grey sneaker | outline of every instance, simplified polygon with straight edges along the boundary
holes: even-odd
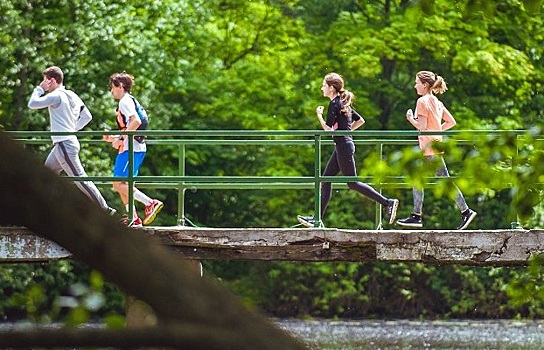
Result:
[[[469,226],[469,225],[477,215],[477,212],[474,211],[470,209],[466,209],[461,215],[462,220],[460,225],[458,228],[458,230],[463,230]]]
[[[398,219],[396,223],[401,226],[412,227],[417,227],[419,228],[423,226],[422,222],[422,218],[421,215],[416,214],[412,213],[410,216],[404,219]]]
[[[297,219],[299,222],[301,224],[306,227],[314,227],[315,221],[315,220],[314,216],[305,216],[297,215]]]
[[[391,199],[393,200],[389,200],[389,203],[386,208],[386,212],[387,222],[391,225],[394,221],[396,217],[397,211],[399,204],[399,200],[397,199]]]

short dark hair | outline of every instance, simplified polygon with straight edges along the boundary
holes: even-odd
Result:
[[[53,66],[46,68],[41,74],[50,79],[55,79],[58,84],[62,84],[63,82],[63,78],[64,76],[62,70],[57,66]]]
[[[111,75],[109,79],[110,83],[110,87],[112,86],[119,87],[121,84],[126,92],[130,92],[131,89],[134,83],[134,77],[124,71],[121,73],[115,73]]]

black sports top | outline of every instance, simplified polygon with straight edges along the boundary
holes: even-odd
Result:
[[[353,122],[361,119],[361,117],[355,110],[351,109],[351,113],[348,115],[342,112],[342,104],[340,96],[336,96],[335,98],[330,101],[327,112],[326,121],[326,125],[333,128],[335,130],[350,130]],[[352,141],[353,139],[351,135],[339,135],[337,136],[333,136],[334,143]]]

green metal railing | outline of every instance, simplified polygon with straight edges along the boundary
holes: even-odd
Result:
[[[415,131],[339,131],[331,132],[311,130],[271,131],[231,130],[197,130],[189,131],[159,130],[155,131],[121,132],[126,135],[143,134],[147,136],[148,147],[167,145],[178,147],[178,176],[137,176],[138,187],[148,188],[172,189],[178,191],[177,223],[186,226],[185,203],[185,193],[187,189],[314,189],[314,214],[316,218],[320,217],[321,182],[328,182],[344,184],[356,180],[362,180],[370,183],[379,191],[387,187],[412,187],[400,176],[385,183],[374,183],[369,179],[358,177],[340,176],[328,177],[322,176],[321,155],[323,146],[332,145],[331,135],[354,135],[356,144],[372,146],[383,159],[385,145],[410,146],[417,146],[417,135],[428,134],[456,135],[461,131],[422,133]],[[314,173],[307,176],[202,176],[186,174],[186,159],[188,146],[211,146],[238,145],[281,146],[312,146],[314,150]],[[125,178],[109,176],[90,176],[84,179],[103,184],[121,180],[129,183],[129,202],[133,204],[134,198],[132,188],[137,179],[133,174],[133,139],[129,137],[129,176]],[[66,135],[71,133],[32,132],[8,131],[10,136],[27,144],[50,144],[50,135]],[[100,139],[106,134],[112,135],[122,133],[118,131],[86,131],[75,133],[82,143],[100,143],[101,147],[108,145]],[[504,131],[500,130],[490,131],[469,131],[474,136],[506,133],[521,136],[527,132],[523,130]],[[376,205],[376,227],[381,228],[381,211],[379,205]],[[458,140],[462,142],[471,142],[471,140]],[[77,176],[71,179],[78,180]],[[319,221],[316,226],[322,225]]]

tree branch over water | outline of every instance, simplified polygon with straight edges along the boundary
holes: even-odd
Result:
[[[162,246],[159,242],[117,222],[86,197],[68,180],[56,175],[43,166],[42,162],[2,132],[0,136],[0,188],[3,198],[0,202],[0,224],[25,226],[41,237],[54,241],[68,250],[77,258],[100,272],[110,281],[116,284],[126,293],[144,301],[151,306],[159,319],[162,337],[168,338],[169,346],[181,348],[188,346],[184,341],[195,342],[189,347],[196,349],[196,340],[202,335],[202,344],[208,349],[305,349],[303,344],[275,326],[264,317],[248,311],[234,297],[211,281],[195,275],[191,266],[178,255]],[[25,337],[33,332],[12,331],[9,336],[4,334],[0,338],[0,347],[21,345]],[[68,330],[34,333],[43,337],[43,344],[54,338],[68,340]],[[169,326],[182,323],[192,325],[194,332],[185,327]],[[141,329],[140,334],[153,334],[152,330]],[[189,338],[184,338],[182,329],[192,334]],[[20,339],[20,343],[16,343],[13,339]]]

